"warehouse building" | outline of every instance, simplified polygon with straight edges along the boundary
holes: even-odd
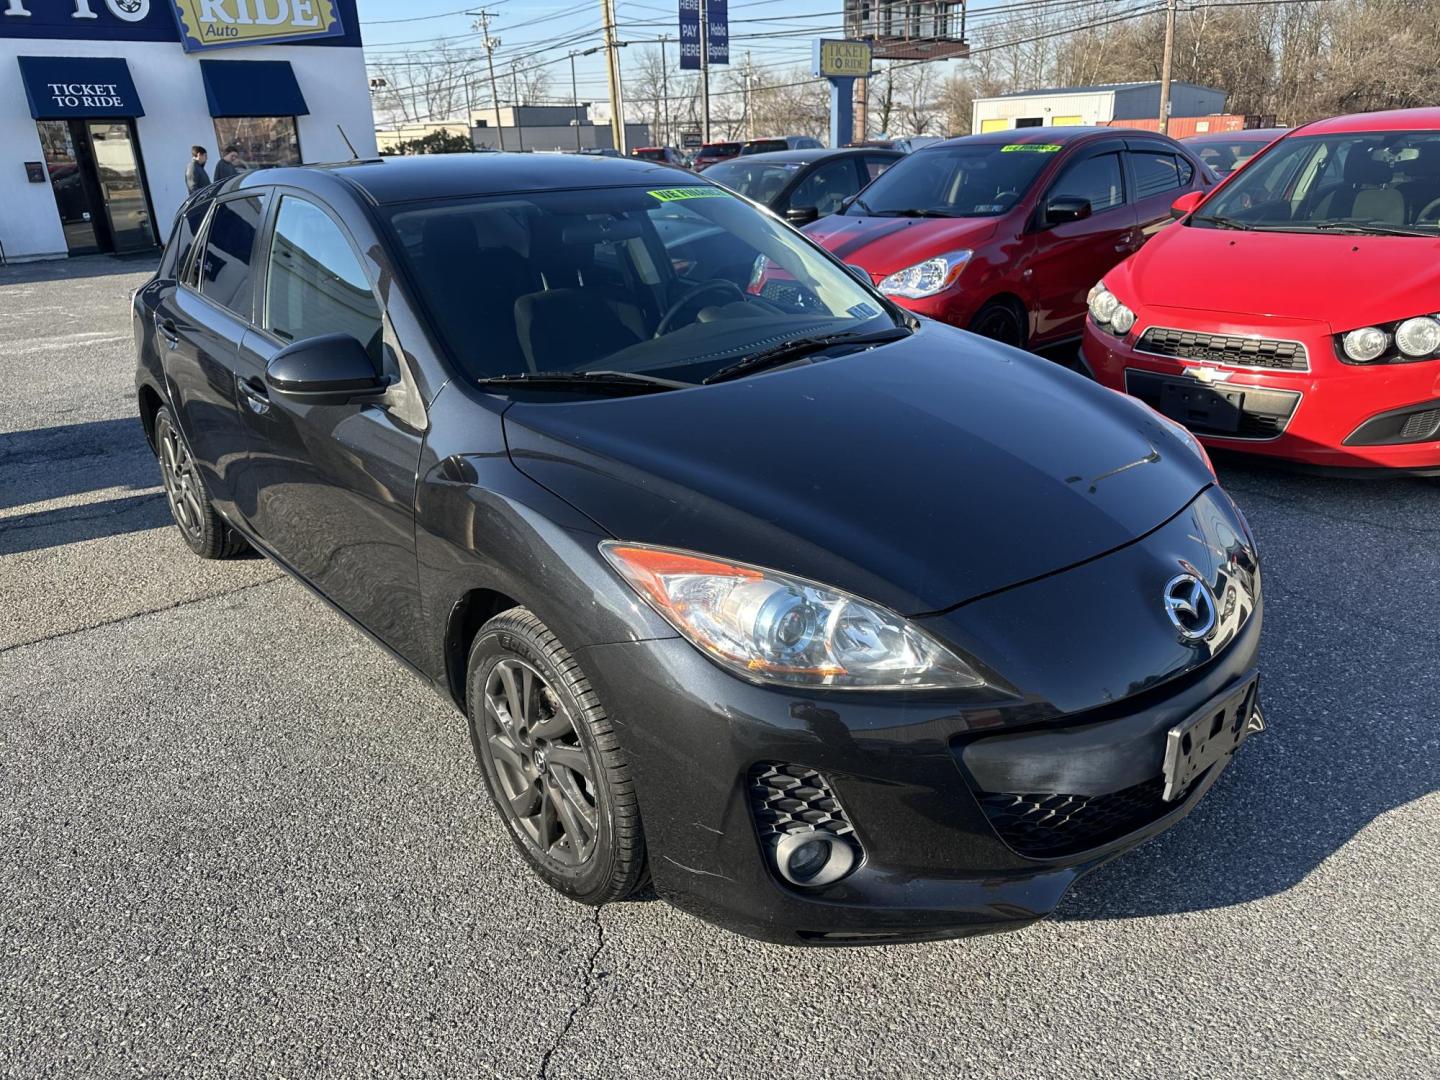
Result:
[[[1130,121],[1155,120],[1159,117],[1161,84],[1156,81],[1025,91],[974,100],[972,108],[972,131],[977,133],[1028,127],[1057,126],[1102,126]],[[1204,117],[1225,112],[1225,91],[1182,82],[1171,82],[1171,117]]]
[[[165,241],[175,212],[187,194],[185,176],[192,144],[207,147],[212,179],[226,145],[238,146],[241,164],[249,168],[337,160],[376,154],[374,125],[355,0],[0,0],[0,259],[13,260],[89,253],[146,251]]]

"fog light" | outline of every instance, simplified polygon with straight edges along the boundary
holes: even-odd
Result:
[[[787,834],[780,838],[774,852],[777,870],[790,883],[798,886],[817,887],[832,883],[845,876],[853,868],[855,856],[850,845],[842,839],[822,831],[803,831]]]

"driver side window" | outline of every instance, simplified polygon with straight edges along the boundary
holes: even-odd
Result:
[[[853,160],[847,157],[823,165],[801,182],[790,196],[790,207],[815,207],[822,217],[838,210],[842,201],[859,190],[859,180]]]
[[[1098,214],[1122,205],[1125,200],[1124,188],[1119,153],[1115,152],[1094,156],[1068,166],[1050,190],[1049,197],[1083,198],[1090,202],[1092,214]]]

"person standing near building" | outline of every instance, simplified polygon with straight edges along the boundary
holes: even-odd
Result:
[[[222,157],[215,170],[214,179],[217,183],[246,171],[247,167],[241,159],[239,147],[233,144],[225,147]]]
[[[208,159],[208,153],[204,147],[196,145],[192,147],[192,159],[185,172],[185,179],[187,191],[191,193],[210,185],[211,180],[205,166]]]

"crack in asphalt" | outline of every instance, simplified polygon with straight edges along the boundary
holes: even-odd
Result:
[[[6,646],[0,647],[0,657],[17,650],[52,641],[116,625],[136,619],[176,609],[193,604],[214,600],[248,591],[284,579],[286,575],[281,573],[257,582],[253,582],[220,592],[178,601],[85,626],[56,632],[51,634]]]
[[[580,1013],[586,1009],[593,1001],[597,986],[596,969],[598,958],[605,945],[604,926],[601,917],[603,905],[595,907],[593,920],[596,931],[596,943],[588,957],[580,999],[573,1004],[557,1037],[541,1058],[537,1075],[538,1080],[550,1080],[549,1068],[552,1057],[564,1042],[573,1028]]]

